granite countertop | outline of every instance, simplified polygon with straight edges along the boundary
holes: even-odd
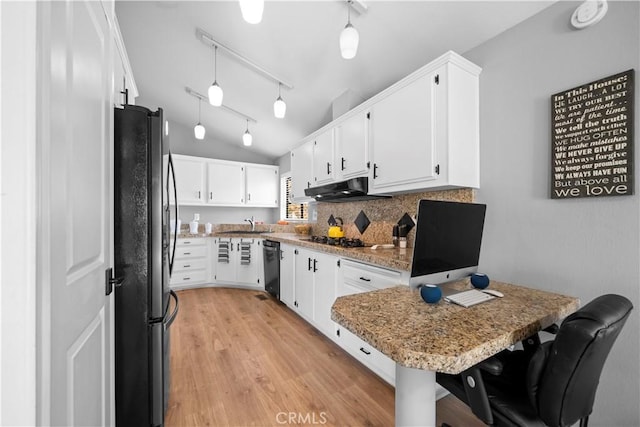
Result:
[[[453,374],[457,374],[542,329],[564,318],[579,307],[579,300],[572,297],[500,282],[491,281],[490,288],[501,291],[505,296],[469,308],[465,308],[442,300],[436,304],[427,304],[422,300],[418,291],[402,286],[337,298],[332,308],[332,319],[346,328],[402,366]],[[444,285],[459,290],[469,290],[468,280]]]
[[[387,249],[378,249],[374,250],[369,247],[357,248],[343,248],[343,247],[311,242],[310,236],[293,233],[285,233],[264,231],[263,233],[253,233],[239,232],[235,233],[224,232],[220,232],[192,234],[187,232],[181,232],[177,238],[202,238],[207,237],[230,238],[234,237],[249,238],[262,238],[303,247],[321,252],[328,253],[349,258],[379,266],[400,270],[410,271],[413,254],[412,248],[400,249],[401,248]]]
[[[371,247],[351,248],[347,248],[312,242],[309,240],[311,236],[292,233],[270,233],[262,235],[262,237],[283,243],[291,244],[315,250],[349,258],[379,266],[400,270],[410,271],[413,254],[413,248],[402,249],[398,248],[388,249],[371,249]]]

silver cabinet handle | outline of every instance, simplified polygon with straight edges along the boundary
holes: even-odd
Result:
[[[360,351],[367,355],[370,355],[371,353],[371,352],[362,347],[361,346]]]

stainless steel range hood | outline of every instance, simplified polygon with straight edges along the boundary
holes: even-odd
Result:
[[[332,183],[316,187],[305,189],[305,195],[311,197],[320,202],[344,202],[375,199],[382,198],[390,198],[390,195],[368,195],[368,177],[359,177],[344,181]]]

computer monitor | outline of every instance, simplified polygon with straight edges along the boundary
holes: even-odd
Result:
[[[458,280],[477,272],[486,209],[486,205],[481,204],[426,200],[420,200],[418,204],[417,224],[415,238],[410,283],[411,288],[415,288],[423,284],[438,284]]]

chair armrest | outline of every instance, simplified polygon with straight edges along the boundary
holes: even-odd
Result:
[[[492,425],[494,424],[492,412],[486,390],[480,369],[477,364],[460,374],[465,390],[467,398],[467,403],[474,415],[484,422],[485,424]]]
[[[542,330],[549,333],[555,335],[557,334],[560,328],[557,324],[553,324]]]
[[[504,367],[502,361],[495,357],[490,358],[485,360],[481,362],[476,365],[478,367],[483,371],[495,376],[499,376],[502,372]]]

